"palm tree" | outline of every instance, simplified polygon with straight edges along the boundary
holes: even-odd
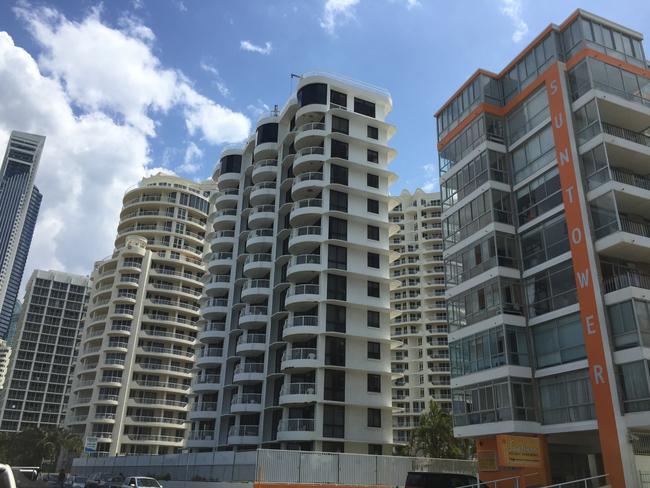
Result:
[[[468,459],[471,454],[471,443],[467,440],[454,438],[453,433],[453,424],[451,415],[439,407],[438,403],[431,401],[428,410],[420,416],[420,421],[418,427],[413,431],[409,447],[412,455],[436,458]]]

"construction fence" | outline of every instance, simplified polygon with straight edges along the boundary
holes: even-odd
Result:
[[[431,471],[475,475],[477,467],[474,461],[461,460],[368,455],[358,454],[260,449],[256,451],[238,452],[231,451],[150,456],[85,457],[74,460],[72,469],[74,474],[87,475],[97,472],[107,472],[129,476],[137,475],[154,477],[160,480],[177,481],[248,481],[290,483],[326,483],[348,485],[369,485],[404,486],[408,471]]]

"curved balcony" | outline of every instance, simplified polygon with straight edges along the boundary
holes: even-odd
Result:
[[[319,122],[313,122],[304,124],[299,127],[295,136],[294,143],[297,150],[304,147],[317,146],[323,143],[323,139],[327,134],[325,123]]]
[[[196,338],[189,334],[184,334],[166,331],[167,330],[160,330],[156,328],[142,328],[141,330],[143,334],[153,337],[163,337],[172,341],[173,342],[182,342],[188,345],[194,345],[196,341]]]
[[[274,241],[274,233],[272,228],[260,228],[249,232],[246,241],[246,252],[251,253],[261,253],[270,249]]]
[[[148,405],[154,407],[158,407],[167,409],[180,410],[186,410],[189,403],[185,401],[173,400],[169,400],[157,397],[153,398],[145,397],[132,397],[128,399],[128,404],[137,405]]]
[[[240,180],[240,173],[236,172],[229,172],[227,173],[222,173],[217,177],[217,182],[219,189],[224,189],[229,188],[238,187]]]
[[[321,226],[303,226],[299,227],[296,227],[291,230],[291,234],[289,238],[288,245],[289,251],[292,253],[299,253],[309,249],[313,249],[315,245],[319,244],[322,239],[322,230]]]
[[[240,336],[237,341],[236,349],[236,353],[243,356],[252,355],[258,355],[267,349],[266,340],[266,335],[264,334],[247,333]]]
[[[294,227],[300,227],[303,222],[306,224],[309,220],[314,220],[320,218],[323,212],[323,201],[319,198],[313,198],[309,199],[305,199],[294,202],[291,209],[290,216],[291,225]]]
[[[184,437],[180,436],[159,435],[151,434],[135,434],[131,433],[125,435],[127,442],[148,444],[154,443],[160,445],[175,445],[180,444],[184,441]]]
[[[211,253],[206,256],[206,259],[209,271],[213,274],[224,274],[230,271],[233,265],[233,252],[217,252]]]
[[[300,284],[296,285],[292,285],[287,293],[285,304],[286,308],[291,310],[295,310],[312,308],[321,299],[320,294],[320,288],[318,284]]]
[[[323,268],[321,264],[321,256],[318,254],[300,254],[291,257],[287,269],[287,277],[297,281],[303,281],[312,278],[316,273],[320,272]]]
[[[205,367],[217,365],[221,364],[223,357],[223,347],[213,347],[205,346],[200,349],[196,362],[196,367]]]
[[[259,425],[241,425],[239,426],[231,426],[228,433],[228,444],[237,445],[255,445],[260,443],[261,438],[259,434]]]
[[[233,377],[233,382],[238,383],[259,382],[264,380],[264,363],[240,363],[235,366]]]
[[[160,427],[165,428],[171,426],[183,427],[187,421],[181,418],[148,416],[140,415],[128,415],[125,419],[125,424],[130,425],[146,424],[147,427]]]
[[[223,209],[215,212],[210,215],[210,221],[212,224],[214,230],[218,230],[229,229],[233,228],[236,224],[237,220],[237,209]]]
[[[239,327],[243,329],[256,328],[267,323],[269,318],[268,307],[258,305],[256,306],[250,305],[241,310],[239,318]]]
[[[214,431],[208,430],[198,430],[189,432],[187,440],[187,446],[191,448],[211,448],[214,446],[216,435]]]
[[[179,349],[151,346],[141,346],[135,351],[139,354],[146,355],[153,355],[157,357],[170,357],[170,359],[182,358],[184,360],[188,360],[193,359],[195,355],[193,351],[184,351]]]
[[[200,331],[197,338],[202,341],[212,339],[223,339],[226,335],[226,325],[225,321],[217,320],[208,320]]]
[[[237,413],[262,412],[262,395],[258,393],[239,393],[232,397],[230,405],[230,413]]]
[[[317,400],[316,387],[316,383],[285,383],[281,388],[279,396],[279,405],[293,405],[314,402]]]
[[[258,278],[269,274],[273,266],[272,259],[272,255],[269,253],[257,253],[255,254],[251,254],[246,257],[243,268],[243,273],[245,277]]]
[[[227,298],[211,298],[206,300],[202,303],[201,310],[201,314],[203,318],[210,319],[222,319],[229,311]]]
[[[221,230],[214,232],[212,237],[210,240],[210,244],[212,249],[214,252],[232,249],[235,241],[235,230]]]
[[[275,200],[276,192],[276,181],[264,181],[254,185],[251,190],[249,196],[250,204],[255,206],[265,204],[273,204]]]
[[[236,207],[239,199],[239,189],[235,187],[236,188],[225,188],[216,193],[216,197],[214,199],[214,204],[217,209],[227,208],[231,208]]]
[[[311,146],[309,147],[304,147],[296,152],[293,162],[293,173],[296,175],[306,172],[317,171],[322,167],[325,160],[325,152],[324,147],[318,146]]]
[[[294,179],[292,189],[292,197],[294,200],[298,200],[302,198],[307,198],[321,192],[325,184],[322,171],[315,171],[313,172],[308,172],[297,175]]]
[[[193,392],[206,392],[218,390],[221,388],[221,375],[217,374],[204,374],[196,377],[192,384],[192,388]]]
[[[97,402],[100,403],[105,404],[118,405],[117,404],[119,400],[119,396],[118,395],[108,394],[99,394],[97,398]]]
[[[285,351],[282,356],[281,361],[281,369],[285,370],[289,369],[294,370],[305,370],[314,369],[319,366],[319,362],[316,348],[299,348],[293,349],[293,348]]]
[[[230,290],[230,274],[215,274],[213,275],[208,275],[208,279],[204,282],[204,290],[207,295],[212,295],[216,292],[226,292]]]
[[[215,418],[218,407],[218,402],[213,402],[197,401],[193,404],[188,416],[191,420],[205,419],[210,419]]]
[[[281,419],[278,426],[277,439],[279,441],[288,441],[311,440],[318,438],[318,434],[315,429],[315,419]]]
[[[278,164],[277,159],[264,159],[264,160],[253,162],[252,178],[252,182],[255,184],[265,181],[272,181],[276,179]]]
[[[260,228],[272,226],[275,218],[275,214],[276,210],[274,205],[260,205],[260,206],[252,208],[249,214],[248,219],[248,227],[251,229],[260,229]]]
[[[144,371],[154,371],[168,374],[191,377],[192,373],[192,368],[188,367],[171,365],[169,364],[160,364],[153,362],[150,363],[146,362],[136,362],[136,369]]]
[[[176,382],[156,381],[157,380],[134,380],[135,384],[139,388],[143,388],[148,390],[159,391],[163,391],[174,390],[182,394],[188,394],[190,389],[190,385],[188,384]]]
[[[270,291],[270,280],[266,279],[247,279],[243,284],[241,292],[241,301],[248,303],[258,303],[268,298]]]
[[[288,321],[285,324],[283,330],[283,338],[288,339],[290,338],[297,341],[306,339],[320,332],[321,331],[319,318],[318,315],[299,315],[290,317]]]

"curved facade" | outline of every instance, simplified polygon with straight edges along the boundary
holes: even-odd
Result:
[[[208,275],[202,305],[203,326],[199,338],[205,357],[199,359],[188,447],[194,451],[263,446],[315,450],[389,454],[392,441],[390,385],[389,264],[388,186],[394,175],[386,169],[395,152],[386,145],[395,128],[383,121],[392,106],[388,93],[356,83],[318,75],[304,76],[282,112],[261,119],[244,148],[224,150],[214,176],[219,191],[214,196],[215,209],[209,220],[211,253],[207,257]]]
[[[161,454],[179,452],[184,442],[191,380],[194,364],[202,355],[195,349],[199,315],[199,299],[203,290],[204,266],[202,259],[210,194],[213,184],[198,184],[176,177],[159,174],[144,180],[125,194],[113,254],[95,264],[88,310],[71,395],[67,423],[70,429],[86,437],[98,437],[98,454]]]
[[[404,191],[398,196],[399,204],[389,212],[390,222],[399,226],[399,232],[390,238],[390,249],[400,256],[390,264],[391,277],[394,281],[391,291],[391,306],[394,315],[391,320],[391,334],[394,340],[402,343],[401,347],[393,349],[391,365],[393,373],[404,375],[394,380],[392,395],[395,411],[393,423],[395,443],[404,444],[410,441],[410,433],[418,424],[420,415],[428,408],[430,401],[436,401],[444,410],[451,411],[451,402],[449,356],[447,341],[448,335],[442,241],[440,193],[425,192],[419,189],[412,193]]]

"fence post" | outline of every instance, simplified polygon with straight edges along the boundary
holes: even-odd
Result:
[[[340,453],[338,453],[336,454],[337,464],[337,484],[340,484]]]
[[[378,485],[379,485],[379,477],[378,466],[378,462],[379,456],[375,455],[375,484]]]
[[[301,462],[302,458],[302,454],[303,453],[299,452],[298,467],[298,478],[297,482],[302,482],[302,476],[301,467],[302,463]]]

